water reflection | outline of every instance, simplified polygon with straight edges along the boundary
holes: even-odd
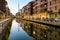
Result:
[[[50,26],[45,25],[32,22],[21,20],[17,20],[18,23],[19,21],[20,26],[31,36],[32,36],[34,40],[60,40],[60,28],[57,28]]]
[[[11,29],[10,32],[9,40],[32,40],[32,36],[31,38],[21,27],[19,23],[17,23],[15,19],[14,19],[12,23]]]

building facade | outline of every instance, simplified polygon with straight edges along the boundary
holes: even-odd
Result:
[[[4,18],[8,18],[11,17],[11,13],[9,8],[8,5],[7,1],[5,0],[0,0],[0,17]]]
[[[36,18],[42,18],[40,19],[44,18],[48,18],[47,17],[49,18],[49,15],[44,11],[47,11],[47,0],[34,0],[33,9],[34,14],[33,17]]]
[[[50,14],[48,13],[48,14],[45,14],[45,16],[47,16],[48,15],[49,17],[48,18],[52,17],[51,18],[59,18],[60,16],[59,16],[60,14],[58,12],[60,10],[60,0],[34,0],[36,2],[34,3],[34,7],[33,8],[35,11],[34,11],[35,13],[39,13],[42,12],[42,11],[45,12],[46,11],[46,12],[49,12],[50,11],[51,12],[52,11],[52,13],[50,13]],[[44,16],[44,15],[42,14]],[[49,14],[49,15],[48,14]],[[46,18],[46,17],[45,17]]]
[[[48,0],[48,11],[51,11],[55,14],[51,14],[51,17],[56,18],[60,18],[60,13],[58,13],[60,10],[60,0],[49,0],[51,1]]]
[[[28,4],[22,8],[22,13],[21,11],[22,14],[27,16],[28,18],[28,16],[38,19],[39,18],[43,19],[44,18],[60,18],[60,13],[57,12],[60,11],[60,0],[34,0],[30,2]],[[32,14],[32,15],[31,16],[31,14]]]
[[[37,7],[38,10],[40,7],[40,10],[50,11],[57,12],[60,10],[60,0],[33,0],[36,2],[34,3]]]
[[[4,12],[6,12],[6,8],[7,2],[4,0],[0,0],[0,10]]]
[[[33,13],[33,5],[34,1],[29,2],[26,6],[24,6],[21,10],[22,17],[29,18],[29,15],[30,17]]]

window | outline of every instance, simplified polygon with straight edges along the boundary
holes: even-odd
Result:
[[[57,10],[57,6],[55,6],[55,10]]]
[[[41,1],[42,3],[42,0]]]
[[[38,0],[36,0],[36,1],[37,1]]]
[[[57,14],[55,14],[55,17],[57,17]]]
[[[57,0],[53,0],[55,1],[55,4],[57,4]]]
[[[44,0],[46,1],[48,0]]]
[[[50,4],[51,6],[51,1]]]
[[[50,10],[51,12],[51,8],[50,6]]]
[[[44,7],[47,7],[47,5],[44,5]]]

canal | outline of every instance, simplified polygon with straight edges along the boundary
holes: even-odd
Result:
[[[21,19],[15,19],[12,21],[12,25],[11,25],[10,32],[7,31],[9,33],[9,36],[7,37],[7,40],[60,40],[60,28],[54,27],[53,26],[47,26],[47,25],[39,24],[34,22],[26,21],[25,20],[21,20]],[[8,35],[8,34],[7,35]],[[5,35],[6,36],[6,35]],[[5,39],[4,40],[5,40]]]
[[[19,23],[16,22],[16,20],[15,18],[12,22],[11,30],[10,31],[9,40],[33,40],[32,37],[27,34],[22,28]]]

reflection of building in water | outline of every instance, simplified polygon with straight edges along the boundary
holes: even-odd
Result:
[[[28,22],[29,21],[25,22],[27,21],[23,22],[24,26],[23,28],[28,34],[34,38],[34,40],[60,40],[60,30],[59,32],[60,29],[58,28],[53,27],[40,24]]]
[[[32,32],[33,28],[31,24],[26,25],[28,24],[26,22],[23,27],[24,30],[31,36],[32,36],[32,34],[33,30]]]
[[[24,25],[22,27],[28,34],[34,38],[34,40],[60,40],[60,29],[59,28],[51,27],[53,26],[48,26],[40,24],[27,21],[20,20],[22,24],[20,25]]]
[[[34,27],[33,30],[35,31],[35,35],[34,33],[33,35],[35,39],[36,40],[60,40],[60,38],[59,29],[57,28],[47,26],[43,25],[35,25],[39,27]]]

